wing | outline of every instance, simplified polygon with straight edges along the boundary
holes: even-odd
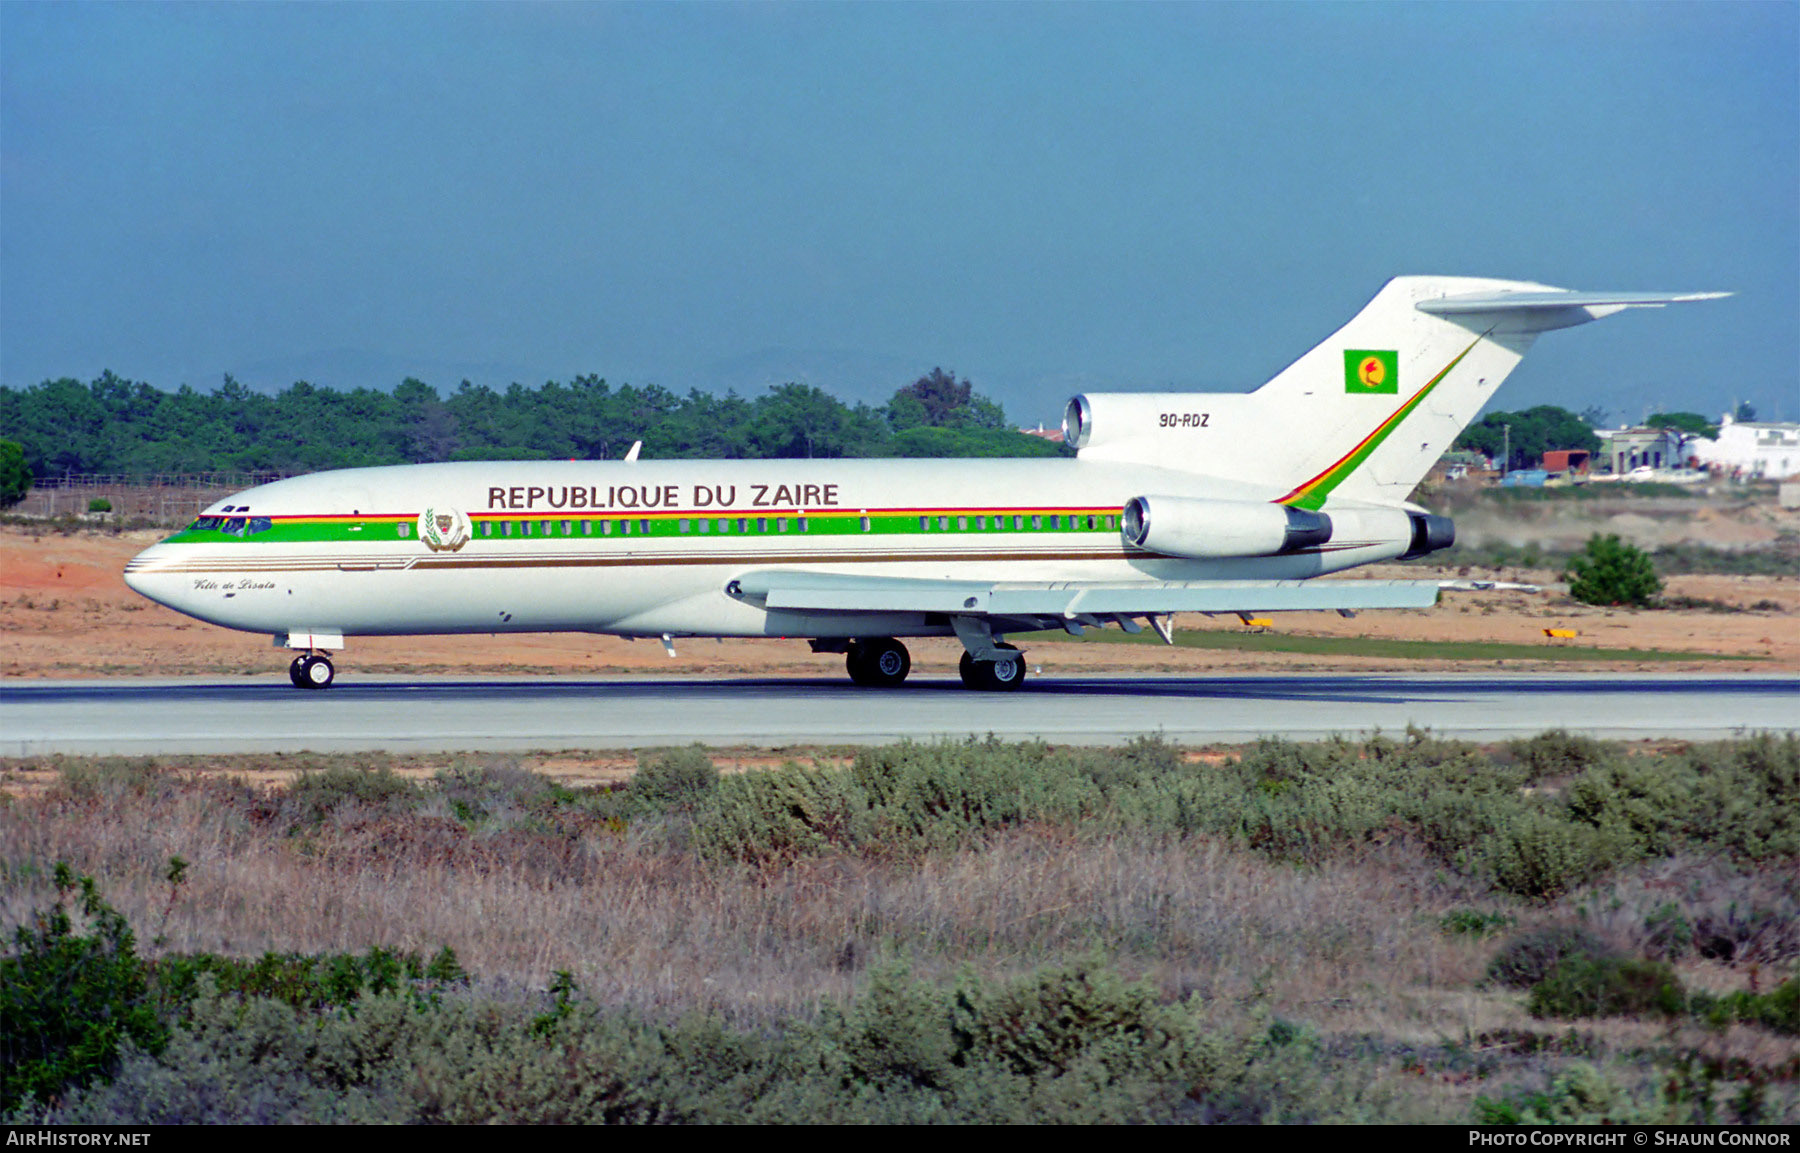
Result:
[[[1091,626],[1182,612],[1239,613],[1280,611],[1426,608],[1436,603],[1440,585],[1434,581],[1340,580],[1258,580],[1162,582],[997,582],[856,576],[843,574],[766,570],[746,574],[732,585],[733,593],[767,608],[819,612],[918,612],[987,620],[1010,631]]]

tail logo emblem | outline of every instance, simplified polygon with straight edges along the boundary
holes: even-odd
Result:
[[[1398,394],[1397,352],[1392,350],[1345,350],[1345,392],[1352,394]]]

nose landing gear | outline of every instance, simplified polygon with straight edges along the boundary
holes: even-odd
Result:
[[[335,669],[329,657],[323,654],[306,653],[296,657],[290,665],[289,672],[292,683],[298,688],[317,690],[329,688],[334,681]]]

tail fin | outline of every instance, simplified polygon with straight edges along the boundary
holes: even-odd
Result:
[[[1580,324],[1631,307],[1650,307],[1729,294],[1578,293],[1528,282],[1470,278],[1417,276],[1394,278],[1350,322],[1252,394],[1181,394],[1182,408],[1205,408],[1207,438],[1198,429],[1164,424],[1145,436],[1148,412],[1118,422],[1139,431],[1100,442],[1093,435],[1116,399],[1119,418],[1144,405],[1167,408],[1178,396],[1076,398],[1071,417],[1086,416],[1090,430],[1081,455],[1107,459],[1131,459],[1280,487],[1284,504],[1316,510],[1333,494],[1388,503],[1400,503],[1481,409],[1542,331]]]

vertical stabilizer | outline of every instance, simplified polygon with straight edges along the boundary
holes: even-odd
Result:
[[[1392,279],[1350,322],[1251,394],[1125,394],[1076,397],[1065,425],[1084,458],[1133,461],[1275,487],[1283,504],[1316,510],[1334,496],[1392,504],[1402,502],[1467,424],[1474,419],[1542,331],[1580,324],[1629,308],[1721,297],[1726,293],[1584,293],[1528,282],[1462,277],[1409,276]]]

